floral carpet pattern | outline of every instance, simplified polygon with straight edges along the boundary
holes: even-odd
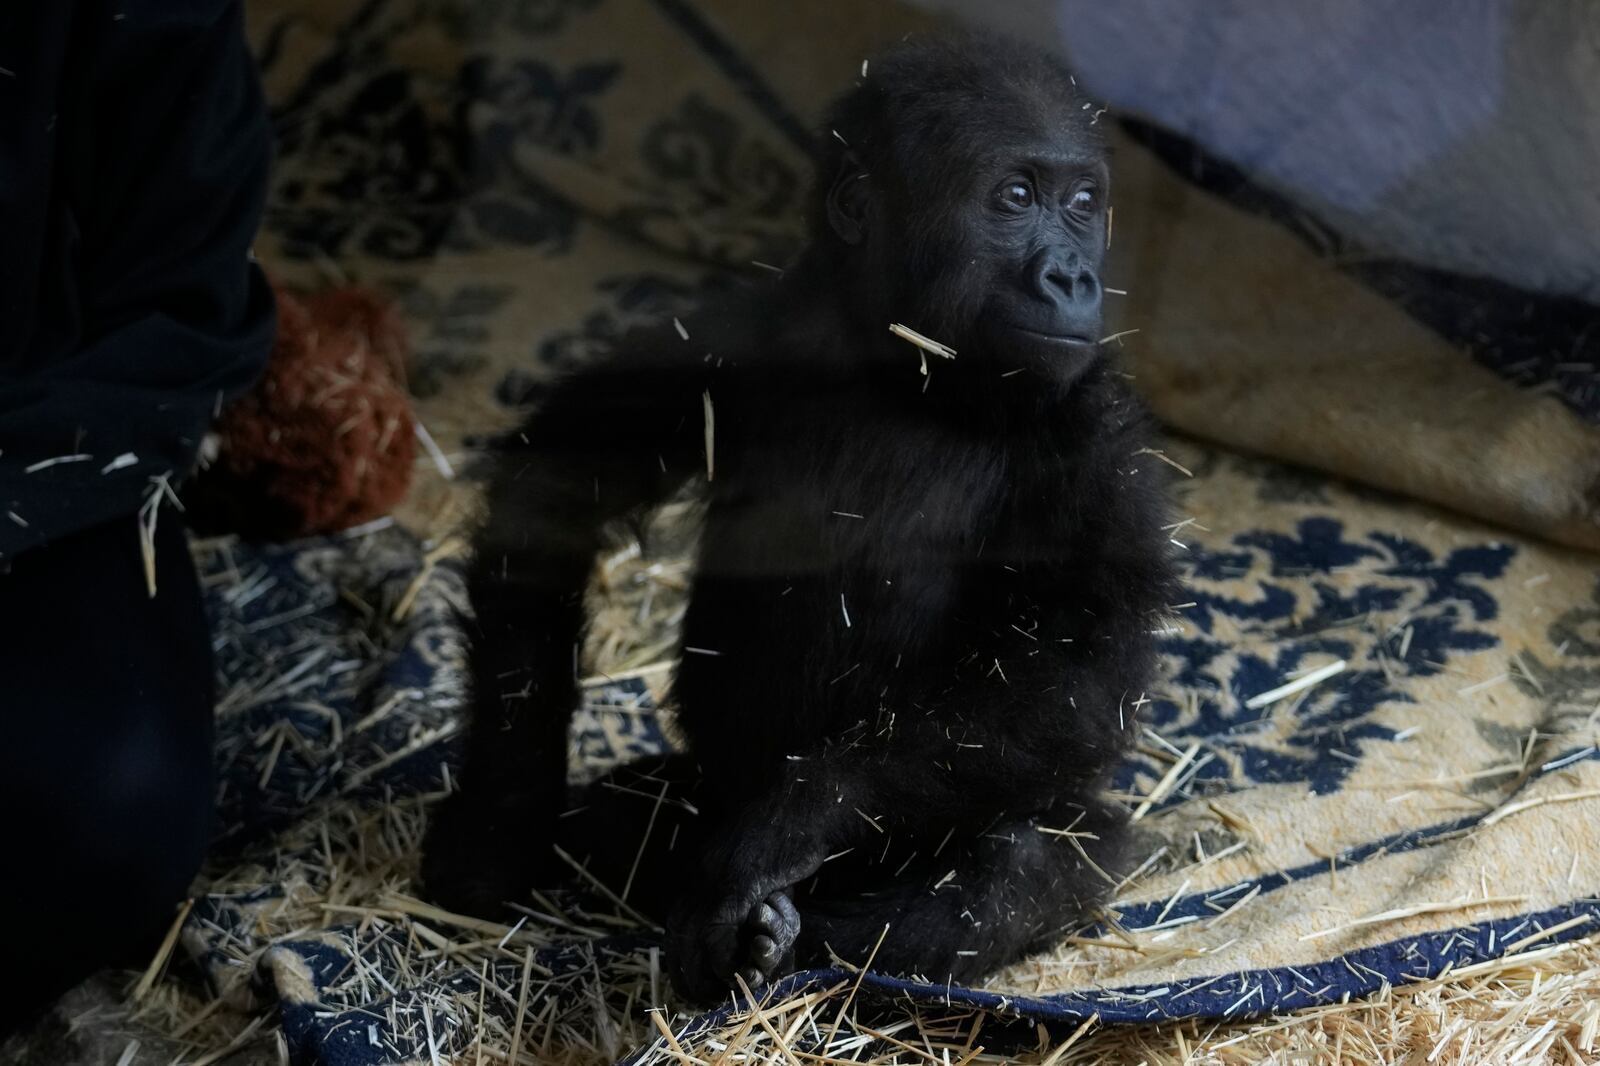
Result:
[[[461,730],[467,604],[457,559],[431,551],[471,507],[474,445],[509,424],[552,373],[581,361],[633,322],[675,312],[708,290],[782,262],[798,242],[809,126],[824,89],[849,80],[865,48],[895,31],[893,19],[789,13],[767,27],[749,5],[678,0],[269,0],[252,8],[252,27],[280,137],[278,174],[260,256],[282,279],[310,286],[349,276],[397,295],[417,341],[410,385],[442,453],[399,524],[279,548],[201,542],[222,672],[218,869],[255,863],[256,883],[220,883],[191,910],[181,940],[218,987],[278,1002],[292,1061],[331,1066],[424,1062],[469,1044],[482,1016],[541,1008],[480,995],[493,979],[391,920],[413,903],[325,911],[323,925],[260,943],[265,918],[305,882],[331,897],[344,859],[325,823],[425,802],[447,788]],[[1167,453],[1188,469],[1171,538],[1181,546],[1190,600],[1162,640],[1165,680],[1138,700],[1141,743],[1114,786],[1136,810],[1144,865],[1117,889],[1111,910],[1059,946],[968,989],[868,975],[862,988],[1058,1021],[1238,1016],[1321,1004],[1589,934],[1600,915],[1600,855],[1592,833],[1600,807],[1600,583],[1592,560],[1358,487],[1177,440]],[[582,773],[668,744],[652,674],[593,684],[573,742]],[[649,930],[626,929],[494,963],[512,973],[538,968],[544,996],[564,996],[564,976],[636,973],[659,962]],[[439,992],[480,1001],[480,1012],[434,1013]],[[815,94],[793,99],[773,86],[800,84],[814,70]],[[834,979],[832,971],[794,974],[788,991]],[[680,1037],[717,1017],[671,1016]]]

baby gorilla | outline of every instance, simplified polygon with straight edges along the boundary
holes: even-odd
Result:
[[[1162,464],[1150,454],[1148,421],[1100,346],[1102,257],[1109,235],[1107,162],[1092,110],[1064,70],[1007,42],[968,38],[915,40],[871,61],[861,82],[837,103],[819,142],[811,243],[779,279],[706,307],[677,327],[637,334],[565,380],[500,455],[469,581],[477,618],[471,663],[477,715],[459,790],[438,810],[425,848],[424,885],[443,905],[480,914],[562,875],[554,844],[668,928],[677,987],[698,1000],[836,955],[892,972],[966,981],[1014,960],[1082,918],[1118,870],[1122,815],[1099,796],[1128,740],[1155,662],[1151,633],[1176,595],[1165,544]],[[638,513],[700,477],[708,506],[673,694],[690,752],[626,767],[592,787],[566,817],[566,750],[585,589],[606,522]],[[892,324],[955,349],[919,352]]]

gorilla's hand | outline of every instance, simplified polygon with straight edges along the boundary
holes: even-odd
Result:
[[[792,900],[792,886],[818,871],[824,858],[820,848],[783,848],[781,857],[769,854],[768,845],[788,843],[770,824],[762,836],[742,836],[742,842],[712,848],[707,856],[707,893],[686,893],[669,921],[673,979],[680,993],[696,1002],[713,1002],[734,986],[737,973],[753,991],[792,968],[794,945],[801,927],[801,917]]]
[[[747,987],[755,991],[793,967],[793,946],[800,930],[801,920],[787,889],[776,889],[750,903],[748,892],[728,895],[709,903],[688,904],[670,919],[672,976],[679,993],[694,1002],[713,1003],[735,985],[735,975],[742,977]]]

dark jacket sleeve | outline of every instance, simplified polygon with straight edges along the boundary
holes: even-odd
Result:
[[[239,4],[228,0],[87,0],[34,6],[33,49],[24,49],[8,81],[43,78],[49,87],[14,85],[10,112],[0,83],[0,153],[16,149],[12,169],[0,168],[0,224],[20,236],[0,281],[0,447],[0,557],[138,510],[162,475],[176,481],[191,468],[207,425],[224,400],[253,382],[270,351],[274,316],[270,292],[249,251],[264,204],[271,139],[260,85],[245,42]]]

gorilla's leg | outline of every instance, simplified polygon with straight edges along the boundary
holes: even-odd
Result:
[[[1014,961],[1073,926],[1102,897],[1120,863],[1122,819],[1107,808],[1063,810],[1061,817],[1002,824],[984,835],[963,842],[951,841],[939,856],[909,860],[913,869],[884,880],[884,890],[837,894],[840,878],[819,882],[813,895],[803,887],[796,901],[803,917],[796,954],[801,966],[825,965],[831,955],[862,965],[877,946],[871,968],[887,973],[920,975],[935,981],[971,981]],[[1076,838],[1042,831],[1070,827]]]
[[[578,806],[559,819],[558,842],[590,875],[644,915],[674,928],[680,923],[671,920],[675,906],[692,908],[700,904],[705,888],[700,879],[707,822],[715,817],[703,807],[710,801],[700,767],[690,755],[673,754],[642,759],[617,768],[587,787]],[[793,947],[801,920],[788,895],[777,891],[727,922],[737,940],[741,975],[755,988],[792,965]],[[681,941],[674,944],[674,963],[694,949]],[[705,998],[715,998],[717,990],[706,988]]]
[[[704,790],[701,769],[690,755],[670,754],[643,758],[616,768],[589,785],[578,798],[577,805],[560,817],[557,827],[557,843],[593,877],[640,912],[658,921],[663,920],[679,891],[698,889],[699,852],[703,835],[701,799]]]

